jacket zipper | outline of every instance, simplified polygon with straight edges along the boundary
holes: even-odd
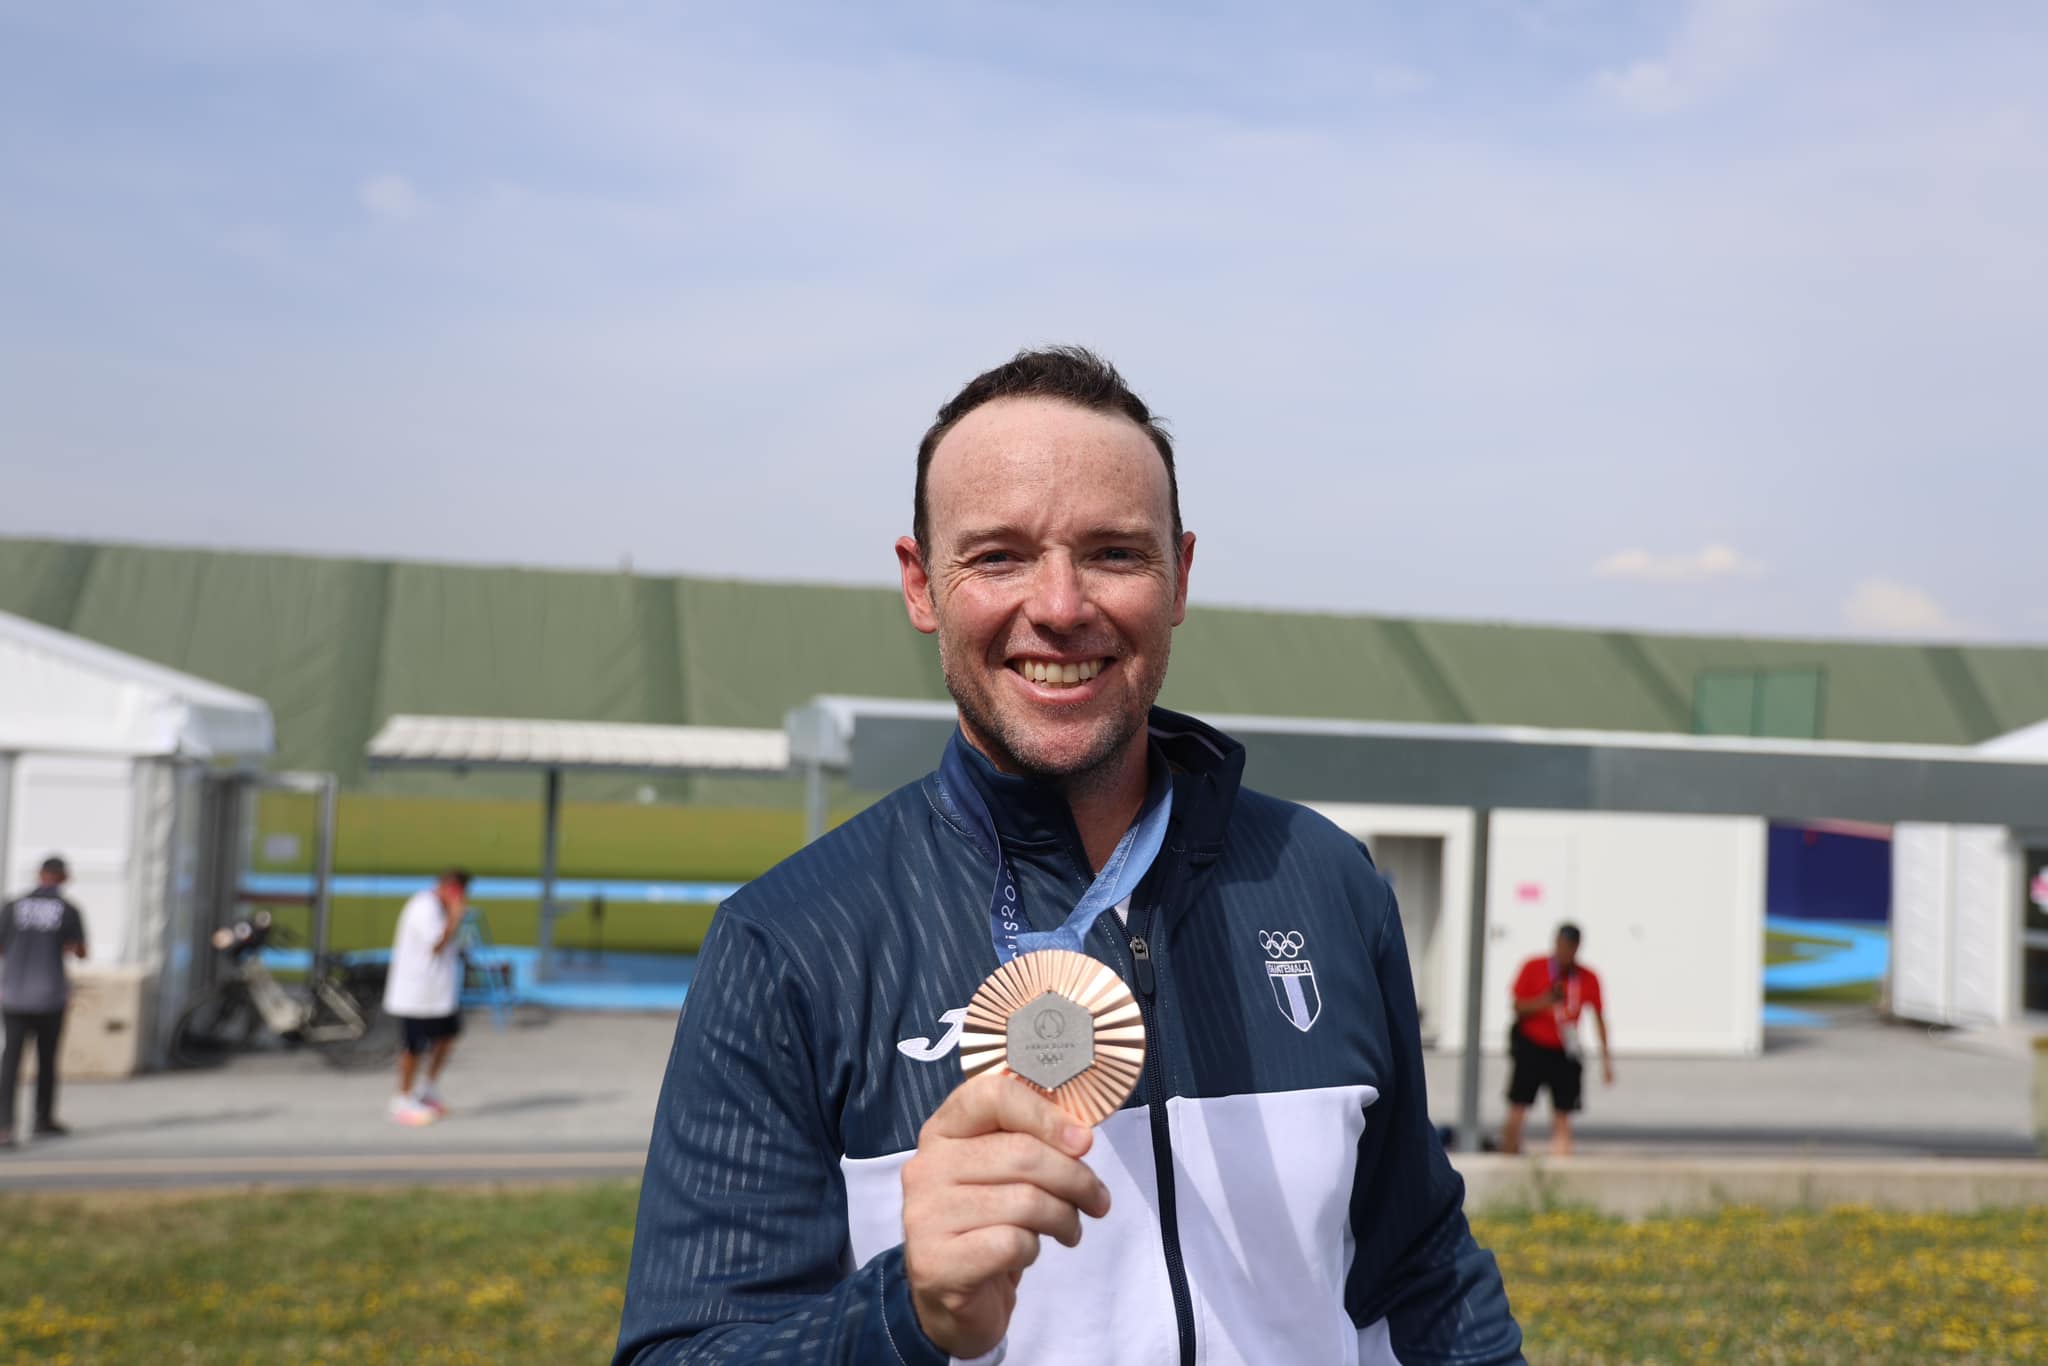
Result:
[[[1147,937],[1152,917],[1150,905],[1141,907],[1134,898],[1127,930],[1147,1046],[1143,1072],[1154,1156],[1163,1247],[1176,1320],[1182,1366],[1196,1366],[1196,1340],[1191,1297],[1178,1235],[1177,1204],[1170,1132],[1166,1103],[1163,1054],[1157,1023],[1155,963]]]

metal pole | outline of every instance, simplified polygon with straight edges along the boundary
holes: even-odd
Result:
[[[545,982],[552,977],[554,950],[554,907],[559,837],[561,770],[550,766],[545,773],[543,855],[538,927],[539,954],[538,979]]]
[[[805,764],[806,843],[814,842],[824,834],[828,817],[825,771],[822,761],[812,760]]]
[[[13,865],[10,847],[10,802],[13,785],[12,776],[15,759],[14,754],[0,752],[0,878],[4,878]]]
[[[1460,1151],[1473,1152],[1480,1148],[1480,1035],[1482,1027],[1482,999],[1487,928],[1487,891],[1491,811],[1485,807],[1474,810],[1473,841],[1468,917],[1463,1050],[1460,1074],[1458,1144]]]
[[[338,799],[338,778],[332,774],[319,775],[317,790],[317,849],[312,911],[312,971],[316,978],[326,966],[330,948],[331,892],[335,854]]]

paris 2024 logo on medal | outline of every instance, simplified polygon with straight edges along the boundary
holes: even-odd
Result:
[[[1305,948],[1305,937],[1298,931],[1261,930],[1258,935],[1259,943],[1267,956],[1266,967],[1276,1002],[1282,1014],[1300,1031],[1307,1032],[1318,1018],[1322,1004],[1311,960],[1300,956]]]

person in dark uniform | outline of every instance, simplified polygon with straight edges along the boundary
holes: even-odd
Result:
[[[21,1057],[28,1038],[36,1038],[37,1066],[34,1130],[39,1137],[57,1137],[69,1132],[56,1118],[59,1043],[70,992],[63,956],[86,957],[86,943],[82,913],[60,893],[69,873],[62,858],[45,859],[36,889],[0,908],[0,1017],[4,1017],[4,1052],[0,1052],[0,1147],[15,1145],[14,1125]]]

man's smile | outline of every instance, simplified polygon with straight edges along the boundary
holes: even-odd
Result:
[[[1029,682],[1054,689],[1075,687],[1093,680],[1115,663],[1113,659],[1105,657],[1016,656],[1007,661],[1008,668]]]

